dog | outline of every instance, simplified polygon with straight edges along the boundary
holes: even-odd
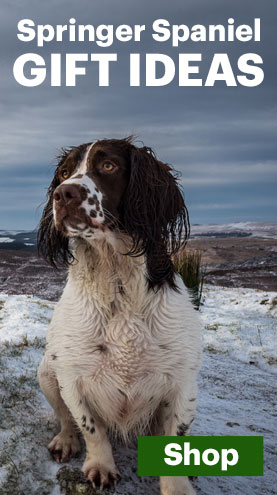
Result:
[[[54,266],[61,264],[69,265],[68,279],[61,298],[57,304],[48,330],[46,351],[38,371],[40,386],[61,425],[61,431],[49,444],[48,449],[56,462],[66,462],[80,450],[79,432],[83,435],[86,446],[86,456],[82,471],[94,486],[104,487],[117,482],[119,475],[107,433],[115,432],[126,440],[133,434],[142,434],[150,430],[154,435],[188,435],[194,419],[197,396],[197,377],[201,360],[201,343],[199,318],[181,278],[174,269],[172,257],[186,241],[189,233],[188,213],[178,183],[176,174],[170,166],[158,160],[150,147],[135,147],[132,138],[120,139],[105,139],[62,150],[54,176],[48,191],[48,201],[43,213],[38,232],[38,251]],[[191,495],[195,493],[188,477],[160,477],[161,495]]]

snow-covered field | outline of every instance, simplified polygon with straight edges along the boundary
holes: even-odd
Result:
[[[204,359],[199,383],[200,387],[198,412],[193,433],[197,435],[265,435],[265,477],[259,478],[200,477],[195,483],[198,493],[204,495],[230,494],[257,495],[275,493],[277,476],[274,460],[274,450],[276,446],[276,412],[275,404],[277,360],[277,293],[270,293],[249,289],[235,289],[208,286],[204,288],[202,314],[204,330]],[[0,294],[0,425],[0,495],[57,495],[61,492],[55,476],[61,467],[51,460],[46,447],[57,429],[51,410],[39,389],[36,377],[36,371],[43,352],[47,327],[55,304],[32,296]],[[123,478],[117,488],[109,493],[121,494],[159,494],[157,480],[150,478],[138,479],[136,475],[136,449],[117,445],[114,453]],[[77,458],[70,462],[69,467],[81,468],[82,458]]]
[[[3,249],[8,249],[12,248],[12,245],[15,244],[17,245],[17,250],[22,244],[22,247],[27,246],[35,246],[36,242],[36,237],[37,235],[35,231],[30,231],[32,232],[27,231],[7,230],[0,230],[0,247]],[[7,244],[7,246],[4,245]],[[29,242],[24,242],[27,241]]]
[[[14,242],[14,239],[12,239],[8,237],[0,237],[0,242],[3,243],[7,243]]]
[[[277,239],[277,222],[234,222],[236,223],[220,224],[198,225],[192,225],[191,230],[192,235],[203,235],[203,234],[212,236],[214,234],[215,236],[223,233],[230,234],[244,234],[246,233],[255,237],[267,239]]]
[[[203,304],[201,311],[205,326],[204,337],[205,348],[210,351],[222,353],[249,364],[254,364],[270,372],[277,372],[277,293],[244,288],[231,288],[210,286],[204,291]]]

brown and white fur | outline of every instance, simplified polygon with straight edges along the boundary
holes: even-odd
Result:
[[[188,229],[187,212],[175,178],[170,167],[157,160],[150,148],[136,148],[130,139],[104,140],[65,150],[60,159],[53,181],[49,189],[49,200],[44,212],[39,229],[39,250],[53,265],[62,262],[70,264],[68,280],[62,296],[55,309],[48,333],[46,351],[38,372],[40,385],[61,424],[61,431],[47,446],[57,462],[66,462],[79,451],[80,445],[78,434],[82,432],[86,445],[86,457],[82,472],[93,484],[108,485],[117,481],[119,473],[114,461],[107,431],[112,429],[126,439],[132,434],[145,433],[151,426],[155,435],[188,435],[195,415],[197,388],[196,380],[201,358],[200,324],[182,280],[175,272],[170,256],[180,247],[183,233]],[[160,481],[162,495],[191,495],[195,492],[187,477],[162,477]]]

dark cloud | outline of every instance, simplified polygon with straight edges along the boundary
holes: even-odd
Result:
[[[221,222],[237,220],[276,220],[276,212],[276,103],[275,22],[277,9],[275,0],[264,2],[257,0],[235,0],[227,3],[220,0],[153,1],[109,0],[66,0],[42,2],[35,0],[12,0],[2,0],[0,8],[1,20],[1,35],[5,42],[1,44],[1,186],[0,202],[1,220],[0,228],[34,228],[38,220],[37,205],[42,202],[53,170],[54,158],[60,147],[104,137],[121,137],[133,133],[146,144],[152,146],[162,160],[170,162],[180,171],[192,222]],[[34,43],[23,43],[16,39],[17,23],[21,18],[32,18],[36,23],[65,24],[70,17],[75,17],[79,23],[104,24],[146,24],[148,29],[141,43],[115,43],[105,51],[118,53],[118,62],[111,69],[111,87],[99,88],[97,84],[97,70],[91,64],[86,77],[79,78],[77,87],[51,88],[48,82],[36,88],[24,88],[16,83],[12,74],[13,63],[20,54],[26,52],[40,53],[48,61],[51,52],[101,52],[94,44],[50,43],[39,49]],[[168,54],[177,62],[178,51],[203,53],[201,73],[205,77],[214,52],[228,52],[233,66],[241,54],[247,52],[259,53],[264,59],[265,80],[261,86],[254,88],[226,88],[222,83],[213,88],[179,88],[176,83],[160,88],[129,88],[128,83],[128,59],[130,51],[144,53],[154,51]],[[149,34],[153,20],[163,17],[173,23],[196,24],[226,23],[229,17],[234,17],[237,23],[252,23],[254,17],[262,17],[262,43],[186,43],[179,50],[168,43],[154,43]]]

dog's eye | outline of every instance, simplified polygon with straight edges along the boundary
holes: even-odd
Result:
[[[62,169],[61,175],[63,179],[67,179],[69,177],[69,173],[65,168],[63,171]]]
[[[114,165],[110,162],[106,162],[103,164],[103,168],[105,171],[109,171],[108,172],[113,170],[114,169]]]

